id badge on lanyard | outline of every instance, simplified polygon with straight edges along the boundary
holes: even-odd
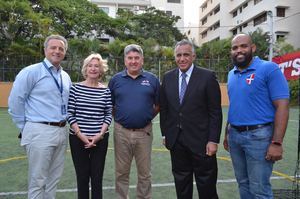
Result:
[[[66,106],[67,105],[63,104],[61,106],[61,111],[62,115],[65,115],[66,113]]]

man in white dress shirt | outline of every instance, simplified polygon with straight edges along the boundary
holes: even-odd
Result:
[[[62,174],[64,166],[65,153],[67,146],[67,139],[66,118],[67,114],[66,110],[71,82],[69,75],[64,71],[60,65],[65,56],[68,45],[67,41],[64,37],[57,35],[51,35],[45,39],[44,48],[45,58],[42,62],[31,65],[22,69],[15,79],[8,101],[9,108],[8,111],[14,122],[20,130],[21,134],[21,145],[25,148],[28,160],[28,199],[54,199],[55,197],[57,184]]]

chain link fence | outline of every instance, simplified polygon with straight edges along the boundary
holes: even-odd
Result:
[[[44,58],[39,58],[19,55],[21,56],[9,57],[0,57],[0,82],[12,82],[21,69],[25,67],[42,61]],[[220,83],[225,83],[227,80],[227,74],[231,68],[231,64],[227,60],[217,59],[196,59],[194,63],[199,66],[215,71],[216,74]],[[174,59],[155,58],[149,57],[145,57],[144,62],[143,68],[155,74],[161,80],[164,73],[176,67]],[[84,58],[75,57],[75,58],[68,57],[63,61],[62,65],[64,69],[71,77],[72,81],[77,82],[82,80],[81,69]],[[124,61],[123,57],[107,57],[109,69],[105,76],[103,81],[109,81],[112,76],[118,72],[124,70]]]

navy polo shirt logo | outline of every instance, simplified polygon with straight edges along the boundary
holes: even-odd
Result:
[[[143,80],[141,83],[141,85],[150,86],[150,84],[149,80]]]
[[[254,82],[255,74],[255,73],[251,73],[253,74],[248,75],[246,79],[246,82],[249,86],[252,82],[253,80]]]

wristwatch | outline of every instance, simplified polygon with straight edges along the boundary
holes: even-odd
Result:
[[[272,141],[272,144],[279,146],[282,146],[282,143],[277,141]]]

